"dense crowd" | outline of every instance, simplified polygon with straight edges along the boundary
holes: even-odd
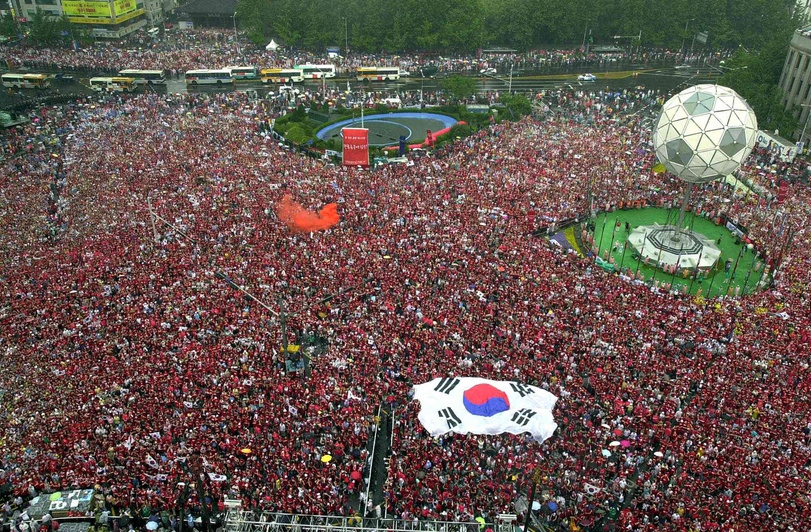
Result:
[[[777,265],[774,288],[741,298],[691,299],[604,273],[588,260],[531,235],[537,226],[588,213],[588,189],[599,211],[638,198],[657,205],[678,201],[684,186],[666,174],[654,174],[646,120],[663,95],[640,91],[621,95],[563,92],[546,101],[549,111],[539,118],[493,125],[415,162],[371,172],[302,157],[278,145],[261,127],[269,117],[267,103],[240,94],[107,97],[36,110],[29,124],[3,133],[0,179],[0,344],[6,368],[0,387],[2,476],[19,493],[98,485],[117,508],[173,508],[183,483],[199,477],[210,501],[239,497],[247,507],[290,512],[348,514],[351,494],[363,491],[378,406],[385,403],[396,420],[382,512],[408,520],[427,518],[462,520],[513,512],[540,470],[537,499],[558,509],[543,516],[553,527],[611,525],[633,530],[803,530],[811,518],[811,405],[808,213],[811,197],[807,185],[797,179],[782,207],[714,183],[700,188],[692,210],[744,219],[760,249],[775,256],[786,240],[774,236],[778,208],[782,232],[794,235],[789,251]],[[533,383],[557,395],[558,432],[541,446],[522,436],[430,438],[420,427],[409,395],[412,384],[454,374]],[[246,288],[272,309],[288,308],[292,344],[302,332],[328,339],[327,352],[311,361],[308,376],[286,373],[279,315],[245,297],[222,277]],[[337,201],[342,222],[324,233],[294,234],[275,218],[273,205],[287,194],[312,210]],[[766,194],[776,194],[769,153],[760,152],[741,171]],[[201,507],[199,495],[191,491],[188,507]],[[802,174],[800,163],[777,170]],[[621,438],[628,447],[608,447]]]
[[[727,51],[711,51],[691,53],[661,49],[629,49],[605,54],[583,49],[562,50],[556,49],[533,50],[523,53],[512,51],[501,52],[492,50],[473,55],[407,54],[374,54],[354,52],[344,57],[293,49],[266,50],[247,43],[243,34],[238,45],[233,34],[217,29],[196,29],[192,30],[168,30],[155,39],[141,32],[119,42],[97,42],[90,46],[75,48],[44,48],[29,46],[23,43],[0,47],[0,60],[13,67],[45,68],[49,70],[115,72],[126,68],[164,69],[175,75],[197,68],[221,68],[237,65],[252,65],[262,68],[290,68],[298,64],[317,63],[333,63],[341,76],[352,77],[360,66],[396,66],[413,76],[443,73],[475,74],[492,69],[502,74],[554,70],[608,69],[617,64],[630,65],[674,65],[684,63],[695,65],[716,65],[731,54]]]

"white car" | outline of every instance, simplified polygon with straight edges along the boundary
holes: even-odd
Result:
[[[498,72],[497,71],[495,68],[485,68],[480,71],[481,74],[486,75],[494,75]]]
[[[597,78],[594,74],[589,73],[585,73],[578,76],[578,81],[587,82],[594,82],[598,79]]]
[[[407,70],[401,70],[403,69],[399,70],[399,76],[402,77],[410,77],[410,72]]]

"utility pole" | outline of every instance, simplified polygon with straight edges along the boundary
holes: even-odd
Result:
[[[686,41],[686,37],[688,33],[689,24],[692,21],[696,19],[688,19],[686,23],[684,32],[682,45],[681,49],[683,56],[686,50],[685,47]]]
[[[588,24],[586,24],[586,26],[584,30],[584,34],[582,48],[586,56],[588,52],[586,46],[588,30]]]
[[[235,34],[235,39],[237,51],[237,56],[241,55],[240,47],[237,29],[236,20],[237,12],[234,12],[233,17],[234,30]]]
[[[348,18],[344,16],[345,30],[345,57],[348,57],[349,53],[348,38]]]

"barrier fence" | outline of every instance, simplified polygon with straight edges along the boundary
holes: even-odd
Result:
[[[514,532],[514,524],[516,516],[511,514],[500,516],[496,521],[485,526],[478,522],[436,521],[414,519],[408,520],[380,517],[342,516],[330,516],[251,511],[244,511],[232,503],[226,515],[225,532],[333,532],[341,530],[371,530],[393,532],[478,532],[490,527],[496,532]]]

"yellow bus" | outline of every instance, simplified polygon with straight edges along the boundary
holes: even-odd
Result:
[[[10,73],[2,74],[2,86],[9,88],[28,88],[45,89],[50,86],[50,77],[45,74],[32,74]]]
[[[303,77],[301,71],[296,69],[288,69],[272,68],[270,69],[263,69],[261,72],[261,79],[262,83],[294,83],[303,82]]]
[[[357,71],[357,81],[394,81],[400,79],[400,69],[397,67],[359,67]]]
[[[92,89],[99,92],[125,92],[125,93],[134,91],[136,87],[135,83],[136,79],[132,77],[93,77],[89,82]]]

